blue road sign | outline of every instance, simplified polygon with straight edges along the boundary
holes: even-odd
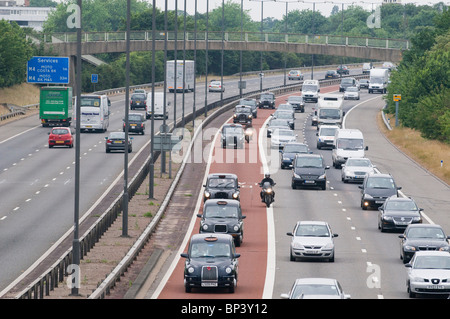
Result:
[[[91,74],[91,83],[98,83],[98,74]]]
[[[70,76],[69,75],[69,57],[33,57],[28,61],[27,66],[27,83],[37,83],[60,84],[68,84]]]

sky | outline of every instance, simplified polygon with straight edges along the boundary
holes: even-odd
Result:
[[[329,16],[334,5],[337,5],[341,9],[343,2],[345,8],[353,3],[362,7],[367,10],[371,10],[382,3],[382,0],[315,0],[307,0],[301,1],[293,0],[263,0],[263,18],[272,17],[281,20],[286,11],[286,1],[288,2],[288,11],[297,10],[313,10],[313,2],[315,2],[315,10],[320,12],[325,16]],[[243,0],[244,10],[250,10],[250,16],[255,21],[261,21],[261,0]],[[432,5],[441,2],[450,5],[450,0],[401,0],[402,4],[409,3],[414,3],[418,5]],[[179,10],[183,10],[185,1],[187,4],[187,12],[192,15],[194,14],[195,0],[177,0]],[[197,9],[199,13],[205,13],[207,0],[197,0]],[[209,11],[222,6],[222,0],[209,0]],[[165,0],[156,0],[156,6],[164,10]],[[168,0],[169,10],[175,10],[175,0]],[[234,3],[240,4],[241,0],[231,0]],[[230,0],[224,0],[226,4]],[[153,0],[146,0],[151,3]]]

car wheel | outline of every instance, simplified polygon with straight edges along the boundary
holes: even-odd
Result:
[[[333,251],[333,255],[330,259],[329,257],[329,262],[334,262],[335,260],[335,256]]]
[[[192,289],[192,288],[186,285],[185,288],[185,292],[187,293],[191,293]]]
[[[410,284],[408,281],[407,287],[407,291],[409,295],[410,298],[415,298],[416,296],[416,294],[415,293],[411,291]]]
[[[234,293],[235,291],[236,286],[237,284],[237,280],[235,279],[233,279],[233,283],[232,284],[229,288],[229,293]]]
[[[296,261],[296,257],[291,253],[293,252],[290,252],[290,261]]]
[[[296,189],[296,184],[292,182],[291,185],[292,189]]]

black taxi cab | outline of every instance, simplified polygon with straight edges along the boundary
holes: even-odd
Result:
[[[192,291],[192,288],[227,288],[230,293],[234,293],[237,284],[238,276],[238,259],[241,255],[236,253],[234,241],[231,235],[225,234],[196,234],[191,237],[187,253],[182,253],[181,257],[186,258],[184,272],[184,281],[185,291],[188,293]]]
[[[243,219],[247,218],[242,213],[240,202],[236,200],[218,199],[205,201],[202,214],[197,214],[197,217],[201,218],[199,233],[215,233],[213,234],[221,233],[229,234],[235,239],[235,246],[240,246],[243,240],[244,230],[244,224]]]
[[[233,199],[240,200],[240,187],[238,182],[238,178],[236,174],[228,173],[212,173],[207,176],[206,183],[202,186],[205,188],[203,197],[205,201],[211,199]]]

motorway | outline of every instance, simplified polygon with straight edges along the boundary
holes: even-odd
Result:
[[[240,259],[240,276],[235,298],[276,298],[289,290],[295,278],[313,276],[338,278],[346,292],[354,298],[383,298],[390,299],[407,298],[405,283],[405,269],[399,257],[398,233],[380,233],[376,225],[376,210],[362,211],[359,206],[360,192],[356,185],[340,182],[340,170],[332,168],[327,171],[328,183],[326,191],[304,189],[292,190],[290,186],[291,171],[272,167],[272,175],[276,181],[276,202],[271,209],[266,209],[255,195],[260,191],[254,184],[260,181],[264,156],[251,163],[239,162],[217,164],[212,161],[209,169],[213,172],[232,170],[238,174],[243,185],[243,200],[246,228],[244,243],[237,250],[243,255]],[[0,219],[0,292],[33,264],[73,226],[74,149],[47,149],[47,129],[41,127],[36,115],[0,127]],[[427,222],[441,224],[448,234],[450,227],[446,213],[449,207],[450,189],[400,152],[387,141],[378,130],[375,122],[383,103],[380,95],[369,95],[363,90],[361,101],[344,101],[347,114],[345,125],[349,128],[359,128],[364,134],[369,150],[367,154],[382,172],[391,173],[406,195],[412,196],[425,211]],[[119,182],[123,168],[123,154],[104,154],[104,133],[83,133],[81,148],[81,216],[87,216],[97,201],[114,182]],[[290,262],[288,251],[290,238],[286,234],[299,219],[317,219],[329,221],[334,233],[340,234],[336,241],[336,259],[334,263],[322,262]],[[313,152],[321,152],[331,167],[331,150],[317,150],[315,146],[315,129],[309,122],[314,104],[308,103],[305,113],[297,113],[296,128],[300,141],[306,141]],[[160,295],[152,298],[186,298],[177,263],[173,281],[169,280],[167,287],[160,287]],[[123,96],[111,97],[112,111],[109,131],[121,130],[124,103]],[[146,135],[134,137],[130,162],[149,143],[150,125],[148,120]],[[189,294],[189,298],[230,298],[228,294],[212,293]],[[254,126],[263,126],[271,111],[260,109]],[[282,76],[264,78],[264,88],[282,84]],[[255,139],[245,147],[253,147],[270,152],[262,141]],[[203,106],[204,87],[197,84],[197,106]],[[238,95],[237,85],[229,83],[224,96]],[[248,79],[247,88],[255,91],[259,86],[259,79]],[[177,103],[177,118],[182,114],[181,97],[179,93]],[[208,94],[208,103],[219,99],[220,93]],[[186,105],[192,105],[192,94],[186,94]],[[323,72],[315,72],[315,78],[323,78]],[[161,121],[155,121],[155,130],[159,127]],[[277,97],[278,104],[287,97]]]

